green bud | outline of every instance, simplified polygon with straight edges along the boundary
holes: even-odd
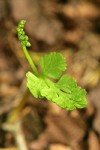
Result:
[[[29,39],[27,35],[26,34],[25,38],[28,42],[28,38]]]
[[[32,46],[31,45],[30,42],[27,42],[26,45],[28,47]]]
[[[18,25],[17,29],[18,35],[18,37],[20,41],[23,46],[30,47],[31,45],[29,41],[28,42],[28,37],[25,33],[23,29],[26,22],[25,20],[21,20],[19,24]]]

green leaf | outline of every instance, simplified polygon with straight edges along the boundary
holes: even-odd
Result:
[[[57,79],[61,76],[62,72],[66,70],[66,63],[64,58],[60,53],[52,52],[46,55],[42,58],[41,57],[40,63],[41,69],[42,67],[42,72],[45,76],[55,79]]]
[[[86,93],[85,90],[82,89],[76,85],[76,82],[67,75],[62,76],[62,77],[57,83],[53,83],[53,82],[46,78],[44,79],[40,77],[39,78],[33,75],[33,74],[29,72],[26,74],[27,78],[27,86],[34,97],[39,98],[37,97],[41,98],[45,97],[46,98],[50,101],[55,103],[61,107],[66,109],[68,110],[72,110],[76,108],[82,108],[86,106],[87,102],[85,98],[84,97]],[[76,92],[77,92],[79,93],[75,93]],[[75,94],[75,96],[73,95]]]
[[[58,88],[56,87],[55,83],[54,83],[49,80],[47,80],[47,84],[49,85],[49,88],[43,88],[41,91],[41,95],[46,98],[50,101],[55,103],[59,106],[68,110],[72,110],[76,108],[74,105],[74,102],[72,101],[70,101],[69,96],[70,95],[68,95],[62,91]]]
[[[85,89],[80,88],[82,87],[77,86],[76,81],[68,75],[63,75],[60,80],[56,83],[57,88],[58,88],[64,92],[68,94],[66,95],[69,95],[69,99],[74,102],[74,106],[78,108],[82,108],[86,106],[87,105],[87,101],[85,97],[86,96],[86,92]]]
[[[41,92],[41,88],[47,88],[47,86],[45,82],[44,83],[43,79],[37,77],[33,74],[31,72],[27,72],[29,73],[26,73],[27,81],[27,86],[34,97],[36,98],[40,97],[38,98],[42,98],[41,95],[40,90]]]

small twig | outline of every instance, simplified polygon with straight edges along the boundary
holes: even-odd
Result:
[[[8,131],[12,132],[15,138],[16,143],[18,148],[18,150],[28,150],[25,139],[22,129],[21,125],[21,121],[17,121],[13,124],[9,124],[7,123],[3,124],[3,129],[7,130]]]
[[[27,101],[28,95],[29,97],[29,93],[28,91],[25,87],[25,81],[23,81],[23,82],[20,89],[18,94],[16,98],[18,99],[16,100],[17,102],[16,106],[14,107],[13,108],[8,115],[6,122],[3,125],[3,129],[9,131],[10,133],[11,131],[14,136],[18,149],[19,150],[28,150],[25,139],[24,134],[22,130],[21,124],[21,120],[22,118],[21,113]]]

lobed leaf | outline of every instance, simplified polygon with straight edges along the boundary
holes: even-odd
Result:
[[[39,98],[37,97],[41,98],[41,93],[40,92],[42,87],[45,88],[47,88],[47,86],[44,81],[40,78],[36,77],[35,75],[30,72],[28,72],[27,74],[26,72],[27,82],[27,86],[32,94],[35,98]]]
[[[40,65],[42,69],[42,73],[46,76],[54,79],[57,79],[61,76],[62,72],[66,70],[66,63],[64,57],[59,53],[53,52],[51,53],[50,53],[46,55],[42,58],[40,60]]]
[[[75,79],[72,78],[68,75],[63,75],[60,80],[56,83],[57,88],[58,88],[64,92],[68,94],[66,95],[69,95],[69,99],[74,102],[74,106],[78,108],[82,108],[86,106],[87,105],[87,101],[85,97],[86,96],[86,92],[84,88],[83,90],[80,86],[77,85]]]
[[[26,74],[27,78],[27,86],[34,97],[39,98],[37,97],[41,98],[45,97],[46,98],[50,101],[55,103],[61,107],[66,109],[68,110],[72,110],[76,108],[82,108],[86,106],[87,102],[84,96],[85,96],[86,93],[85,90],[82,89],[76,85],[76,82],[67,75],[62,76],[62,77],[57,83],[53,83],[53,82],[46,78],[45,79],[36,77],[31,73],[29,72]],[[79,93],[74,93],[77,92]]]

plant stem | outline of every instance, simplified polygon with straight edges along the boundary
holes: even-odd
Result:
[[[39,74],[38,71],[36,67],[29,54],[26,47],[24,46],[22,46],[24,53],[33,71],[36,76],[40,75]]]
[[[23,131],[21,125],[22,127],[21,122],[21,120],[18,120],[12,124],[6,123],[3,124],[3,129],[9,131],[13,133],[17,146],[18,150],[28,150],[24,135]]]
[[[26,143],[25,138],[23,134],[23,132],[21,126],[21,122],[19,121],[20,122],[16,122],[15,125],[16,131],[15,129],[14,134],[17,146],[18,146],[19,150],[28,150]]]

